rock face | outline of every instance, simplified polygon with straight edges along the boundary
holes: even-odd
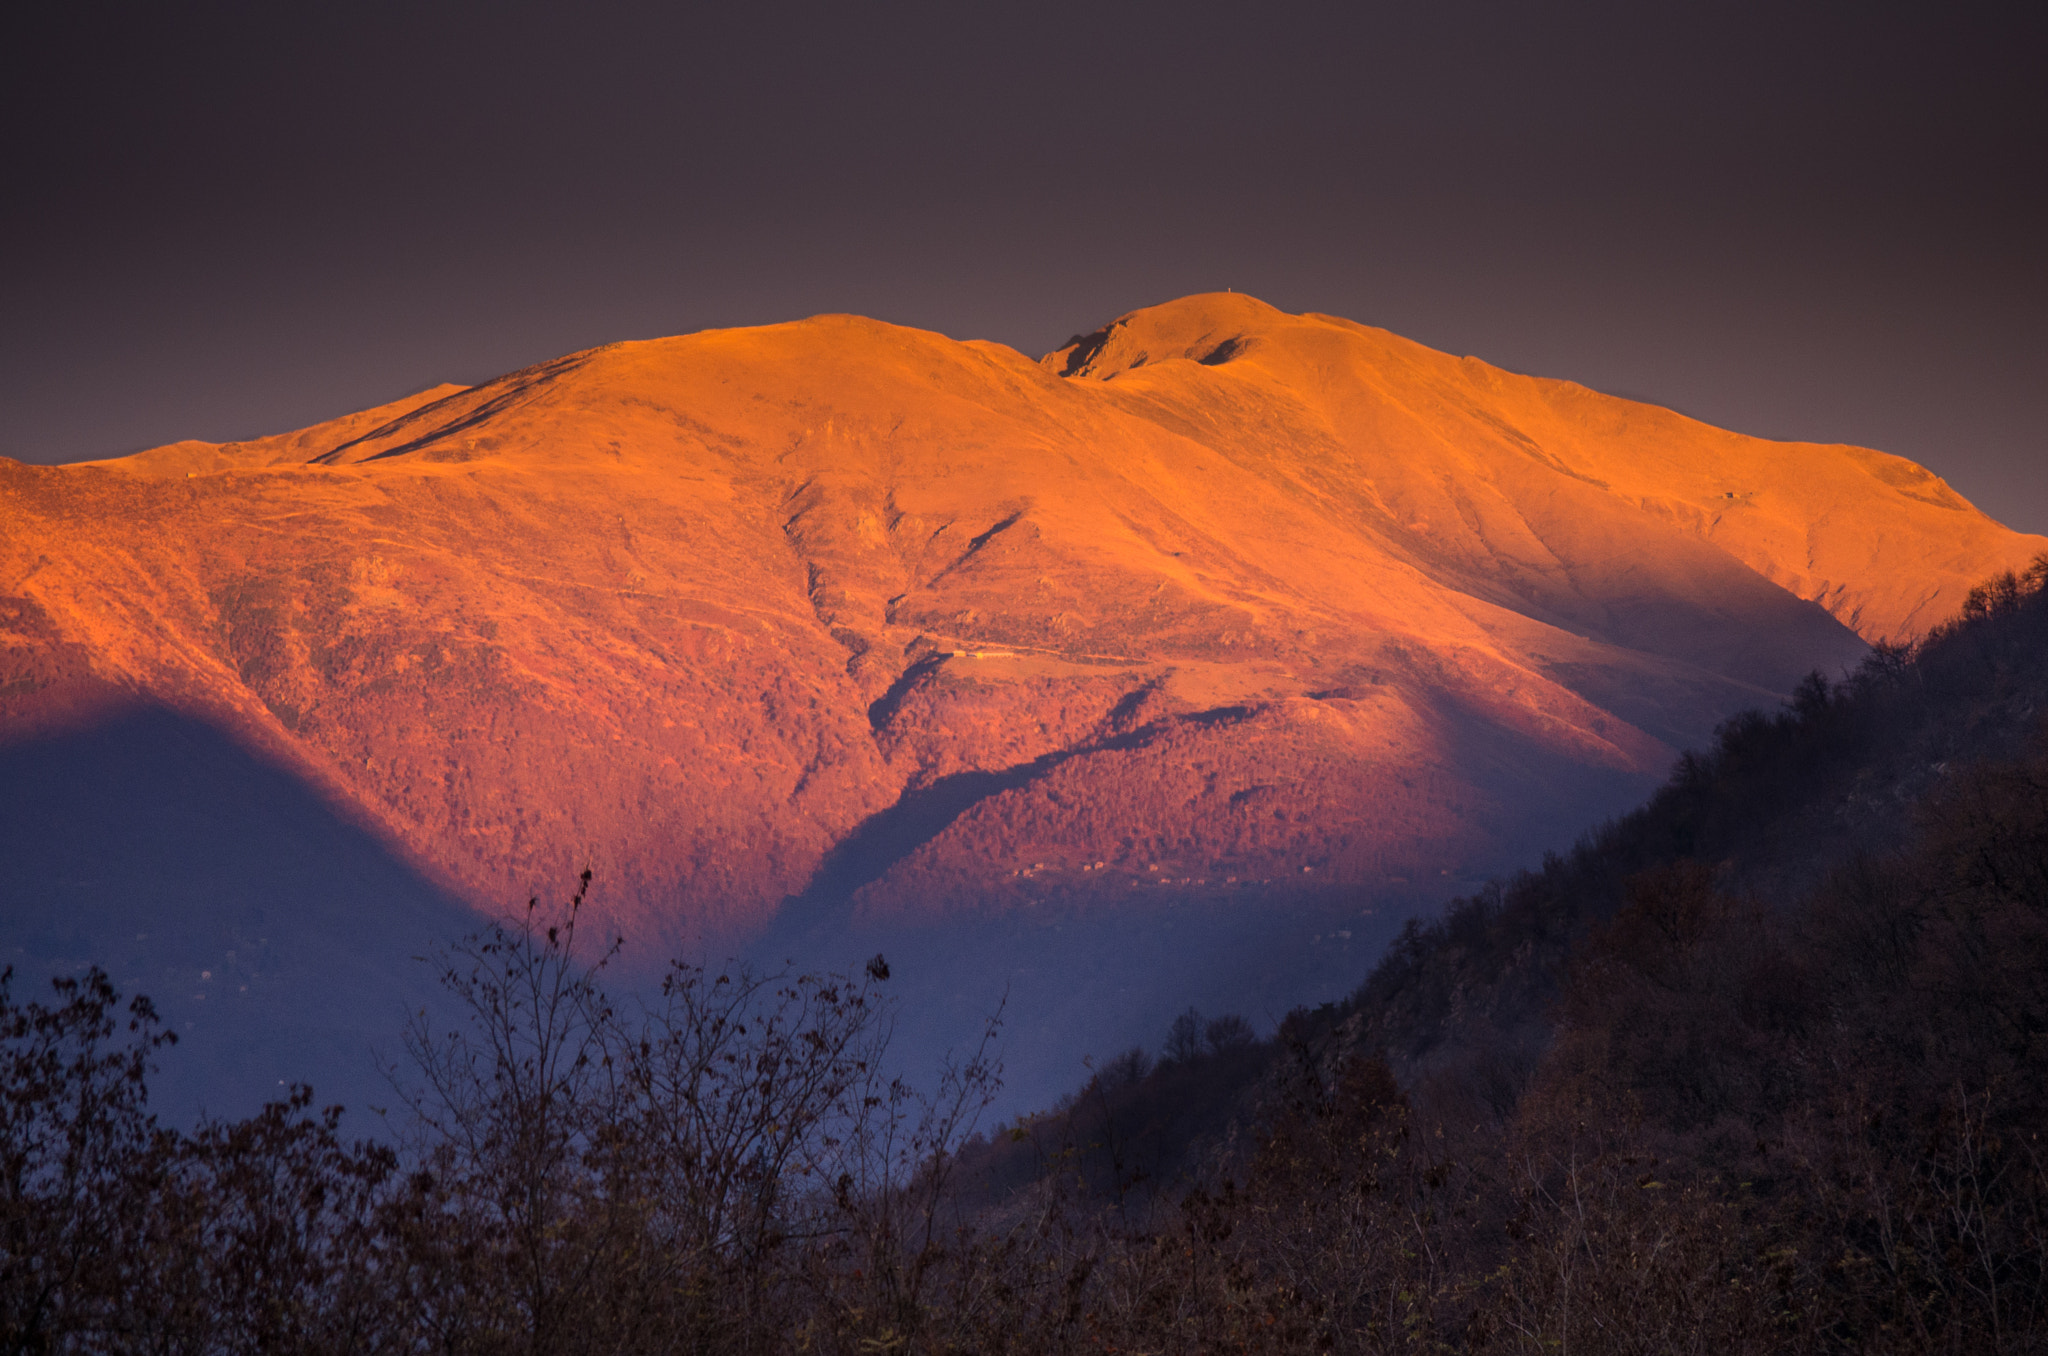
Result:
[[[0,460],[0,739],[51,738],[139,702],[211,723],[302,779],[442,889],[497,910],[596,866],[607,922],[660,945],[740,946],[768,929],[1001,914],[1051,901],[1082,910],[1199,893],[1275,907],[1306,891],[1404,894],[1502,864],[1625,804],[1728,712],[1779,698],[1806,672],[1852,664],[1870,641],[1910,638],[1954,610],[1971,584],[2048,546],[1991,522],[1918,465],[1862,448],[1762,442],[1567,383],[1515,375],[1334,317],[1287,315],[1243,295],[1205,295],[1137,312],[1044,358],[847,316],[601,347],[468,389],[446,387],[293,434],[225,446],[185,442],[109,462],[40,469]]]

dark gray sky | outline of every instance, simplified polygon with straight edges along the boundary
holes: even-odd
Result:
[[[1859,442],[1915,457],[2013,526],[2048,532],[2048,94],[2048,13],[2038,6],[1705,4],[990,5],[384,4],[71,4],[12,21],[0,49],[0,454],[46,462],[116,454],[183,437],[226,439],[298,427],[444,380],[470,381],[599,342],[846,310],[1041,352],[1130,308],[1227,285],[1293,310],[1330,310],[1448,350],[1661,403],[1752,434]]]

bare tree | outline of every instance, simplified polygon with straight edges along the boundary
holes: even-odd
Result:
[[[53,980],[56,1005],[13,1001],[11,967],[0,972],[0,1351],[34,1352],[112,1339],[124,1325],[124,1298],[140,1256],[151,1166],[163,1135],[147,1110],[147,1077],[159,1049],[174,1042],[145,997],[128,1004],[125,1041],[116,992],[102,970]]]
[[[1240,1014],[1227,1014],[1207,1022],[1203,1029],[1204,1039],[1208,1050],[1219,1054],[1248,1047],[1256,1042],[1256,1035],[1251,1023]]]
[[[626,1082],[611,1055],[622,1044],[617,1015],[596,980],[618,943],[588,963],[576,955],[578,922],[592,876],[585,871],[560,923],[544,925],[534,901],[518,929],[494,926],[437,958],[441,982],[466,1010],[467,1026],[437,1033],[420,1016],[405,1035],[411,1070],[394,1079],[414,1119],[413,1285],[410,1294],[424,1325],[454,1344],[488,1332],[534,1351],[573,1351],[592,1343],[591,1300],[601,1284],[623,1275],[616,1264],[631,1242],[626,1220],[637,1202],[604,1192],[597,1170],[627,1100]]]

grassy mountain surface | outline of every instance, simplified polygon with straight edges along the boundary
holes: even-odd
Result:
[[[1264,897],[1331,881],[1383,891],[1500,862],[1627,800],[1719,721],[1879,642],[1917,637],[1986,569],[2021,564],[2043,544],[1991,522],[1922,469],[1871,450],[1746,439],[1659,409],[1433,352],[1382,331],[1223,294],[1140,310],[1039,363],[1003,348],[843,317],[606,346],[465,389],[444,387],[293,434],[222,446],[182,443],[100,464],[0,467],[0,588],[8,599],[0,721],[19,740],[78,706],[75,689],[139,696],[222,725],[385,833],[430,877],[495,911],[592,863],[607,886],[594,907],[649,943],[753,937],[786,907],[882,920],[1154,893]]]

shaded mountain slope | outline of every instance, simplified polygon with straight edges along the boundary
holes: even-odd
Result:
[[[376,1132],[363,1109],[393,1099],[376,1060],[398,1057],[397,1029],[406,1012],[443,1005],[429,970],[413,960],[474,926],[474,914],[418,876],[386,843],[302,785],[289,771],[204,722],[158,708],[109,706],[72,728],[0,747],[0,893],[5,909],[0,966],[14,968],[16,993],[47,993],[43,978],[100,965],[127,993],[148,993],[181,1043],[165,1054],[151,1105],[171,1123],[189,1125],[202,1110],[229,1117],[248,1114],[295,1082],[314,1081],[322,1104],[346,1103],[359,1130]]]

